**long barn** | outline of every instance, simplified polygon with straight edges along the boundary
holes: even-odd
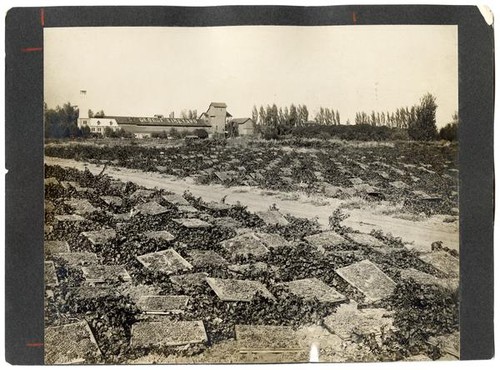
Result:
[[[133,134],[136,138],[143,138],[150,137],[154,134],[166,133],[167,135],[174,129],[178,132],[186,132],[190,134],[194,134],[199,130],[204,130],[208,135],[219,134],[224,134],[226,125],[230,121],[236,121],[241,128],[240,135],[253,135],[253,121],[249,118],[231,120],[232,116],[226,111],[226,105],[223,103],[211,103],[206,112],[202,113],[198,119],[178,118],[168,118],[158,115],[151,117],[108,116],[98,117],[78,117],[78,128],[89,127],[91,133],[103,135],[107,127],[114,131],[121,129]]]
[[[106,116],[104,117],[98,117],[82,119],[81,125],[87,125],[91,133],[100,134],[104,134],[105,128],[108,127],[113,130],[123,129],[133,134],[138,138],[142,138],[151,137],[153,133],[160,133],[164,132],[168,134],[173,128],[179,132],[185,131],[191,133],[198,129],[206,130],[207,134],[211,132],[211,126],[206,122],[194,119],[173,118],[155,117],[128,117]]]

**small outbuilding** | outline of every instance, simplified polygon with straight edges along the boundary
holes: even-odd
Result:
[[[230,121],[238,125],[238,135],[241,136],[251,136],[255,135],[255,122],[250,118],[234,118]]]

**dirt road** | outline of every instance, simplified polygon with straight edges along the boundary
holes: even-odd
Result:
[[[207,185],[195,184],[192,178],[183,179],[157,173],[116,167],[108,167],[105,172],[110,177],[124,181],[130,181],[147,188],[157,188],[180,194],[187,190],[206,201],[219,201],[226,195],[226,203],[233,204],[239,202],[253,212],[266,210],[274,203],[284,213],[288,213],[294,216],[311,219],[316,218],[322,227],[328,228],[328,218],[343,202],[338,199],[328,198],[322,199],[319,203],[317,198],[312,198],[300,193],[270,192],[254,187],[245,186],[241,187],[225,187],[217,184]],[[442,241],[444,246],[458,251],[459,245],[458,223],[444,223],[440,217],[434,217],[421,221],[411,221],[377,213],[369,208],[348,210],[350,217],[344,221],[345,225],[367,233],[373,229],[379,229],[383,231],[402,238],[404,242],[412,243],[411,246],[421,251],[430,251],[431,242]],[[101,173],[103,166],[73,160],[50,157],[45,157],[45,163],[49,165],[59,165],[63,167],[83,170],[87,168],[94,174]]]

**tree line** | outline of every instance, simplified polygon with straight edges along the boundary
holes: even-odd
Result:
[[[430,93],[426,93],[420,100],[419,104],[414,105],[410,108],[406,107],[402,107],[391,113],[387,112],[378,112],[372,111],[369,115],[364,112],[357,112],[355,118],[355,124],[359,125],[386,126],[393,128],[407,129],[410,140],[430,141],[440,138],[445,139],[438,132],[436,124],[436,112],[437,108],[436,97]]]
[[[49,108],[45,102],[44,105],[43,119],[44,125],[44,136],[48,138],[88,137],[92,135],[88,126],[84,126],[80,129],[77,123],[79,115],[79,109],[68,101],[61,106],[57,105],[56,108]],[[122,129],[114,130],[105,126],[103,134],[104,136],[113,137],[130,137],[134,136]],[[88,113],[88,118],[100,118],[105,116],[104,110],[102,110],[95,113],[89,108]]]
[[[427,92],[420,100],[419,104],[408,107],[402,107],[391,113],[387,112],[377,112],[373,111],[369,114],[365,112],[357,112],[355,116],[355,125],[368,126],[361,131],[364,137],[371,137],[366,132],[370,126],[375,127],[383,126],[393,129],[401,129],[408,133],[408,139],[426,141],[441,139],[452,140],[451,138],[456,137],[456,132],[458,125],[447,125],[438,133],[436,122],[436,112],[437,108],[436,97]],[[302,105],[279,108],[275,104],[258,108],[254,106],[252,112],[252,117],[263,137],[269,139],[276,139],[283,136],[296,134],[307,135],[307,131],[321,136],[325,131],[322,126],[341,125],[339,110],[330,109],[321,107],[312,122],[308,120],[309,113],[306,106]],[[332,134],[339,130],[326,130]],[[299,127],[306,127],[298,131]],[[349,130],[357,134],[358,131]],[[349,126],[349,120],[345,123]]]
[[[457,140],[459,121],[458,112],[454,114],[451,122],[438,131],[436,124],[436,98],[428,92],[420,99],[420,103],[410,107],[404,107],[397,109],[394,113],[373,111],[369,114],[362,112],[356,112],[355,125],[378,127],[383,126],[393,129],[400,129],[406,132],[409,139],[426,141],[440,139],[453,141]],[[309,120],[309,112],[306,105],[292,105],[278,108],[276,104],[263,106],[258,109],[254,106],[252,112],[252,118],[257,124],[257,130],[265,139],[276,139],[283,136],[297,134],[301,136],[316,135],[321,136],[324,131],[321,127],[338,126],[348,126],[349,120],[346,125],[341,125],[340,113],[336,110],[321,107],[315,117],[313,122]],[[91,135],[88,127],[78,128],[77,123],[79,112],[77,107],[68,102],[60,106],[58,105],[55,109],[49,108],[44,102],[44,129],[45,137],[57,138],[74,137],[85,137]],[[197,118],[197,110],[184,110],[180,113],[183,118]],[[105,136],[130,136],[123,130],[104,132]],[[94,113],[89,109],[89,117],[101,117],[105,115],[103,110]],[[366,127],[363,131],[364,137],[371,137],[366,132]],[[341,131],[335,130],[329,130],[332,135]],[[172,112],[169,117],[174,117]],[[234,136],[238,136],[235,131]]]
[[[385,112],[377,112],[373,111],[369,114],[365,112],[357,112],[355,116],[355,124],[366,124],[374,126],[384,126],[402,128],[408,128],[411,121],[415,120],[417,111],[417,105],[415,105],[410,108],[408,106],[399,108],[394,112],[390,113],[389,111]]]
[[[339,110],[321,107],[315,116],[313,121],[309,121],[309,111],[306,105],[298,104],[299,105],[292,104],[289,106],[279,107],[275,104],[265,106],[261,105],[259,109],[254,105],[252,112],[252,119],[258,126],[269,126],[274,127],[282,125],[292,127],[298,127],[313,123],[329,125],[337,125],[341,124]]]
[[[319,124],[322,125],[339,125],[341,124],[339,111],[337,110],[326,108],[320,107],[319,111],[316,115],[314,121]]]
[[[181,116],[181,118],[188,119],[196,119],[198,118],[198,114],[196,109],[192,110],[190,109],[188,110],[182,110],[180,114]],[[172,111],[169,117],[171,118],[175,118],[174,113]]]
[[[105,117],[105,112],[102,110],[95,113],[90,109],[88,111],[88,117],[91,118],[101,118]]]
[[[386,126],[393,128],[407,129],[408,135],[411,140],[426,141],[436,140],[442,138],[438,132],[436,124],[436,112],[437,108],[436,97],[430,93],[426,93],[420,100],[419,104],[414,105],[410,108],[406,107],[402,107],[391,113],[387,112],[378,112],[372,111],[370,115],[364,112],[357,112],[355,118],[355,123],[359,125]]]
[[[279,107],[275,104],[265,106],[261,105],[258,109],[254,104],[252,111],[252,119],[256,124],[257,130],[265,138],[276,138],[284,135],[288,135],[292,133],[293,128],[313,125],[317,124],[324,125],[337,125],[341,124],[340,119],[340,114],[338,110],[322,107],[318,111],[313,120],[310,120],[310,113],[306,105],[302,104]]]
[[[55,109],[49,109],[46,103],[44,103],[44,133],[45,137],[49,138],[82,137],[85,133],[77,127],[77,121],[79,114],[79,110],[69,102],[67,102],[61,106],[57,105]]]
[[[276,104],[272,104],[265,107],[261,105],[259,109],[254,105],[252,112],[252,118],[255,123],[260,126],[269,126],[274,127],[282,125],[289,126],[295,126],[300,125],[307,121],[309,117],[309,112],[306,105],[297,105],[291,104],[289,108],[288,106],[278,108]]]
[[[451,141],[456,141],[458,138],[458,128],[459,122],[458,111],[452,115],[452,121],[437,131],[436,122],[436,112],[437,106],[436,101],[436,97],[427,92],[421,99],[419,104],[413,105],[410,109],[408,106],[399,108],[394,112],[378,112],[372,111],[369,115],[365,112],[357,112],[355,116],[355,125],[386,126],[392,128],[407,129],[409,138],[413,140],[422,140],[426,141],[439,139]]]
[[[184,109],[180,111],[180,118],[187,119],[196,119],[198,118],[198,114],[196,109],[193,110],[191,109],[188,110]],[[168,116],[168,118],[176,118],[175,116],[175,112],[173,111],[171,111]],[[163,118],[163,115],[154,115],[162,118]]]
[[[439,133],[439,137],[444,140],[451,141],[457,141],[458,139],[458,135],[459,119],[458,112],[455,112],[452,116],[452,121],[440,129]]]

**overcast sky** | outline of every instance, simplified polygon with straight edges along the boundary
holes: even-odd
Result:
[[[165,115],[174,110],[177,117],[182,109],[197,109],[199,113],[205,111],[211,101],[226,102],[233,117],[249,117],[254,104],[258,106],[276,103],[278,107],[292,104],[306,104],[312,119],[320,106],[339,109],[342,122],[349,118],[353,124],[356,111],[394,111],[397,107],[414,105],[428,91],[437,97],[437,124],[442,126],[451,120],[451,116],[458,108],[458,58],[456,26],[330,26],[312,27],[278,26],[242,26],[236,27],[182,28],[105,27],[101,28],[44,28],[45,100],[50,108],[67,102],[97,111],[103,109],[107,115],[144,116]],[[80,90],[87,90],[86,103],[80,98]]]

